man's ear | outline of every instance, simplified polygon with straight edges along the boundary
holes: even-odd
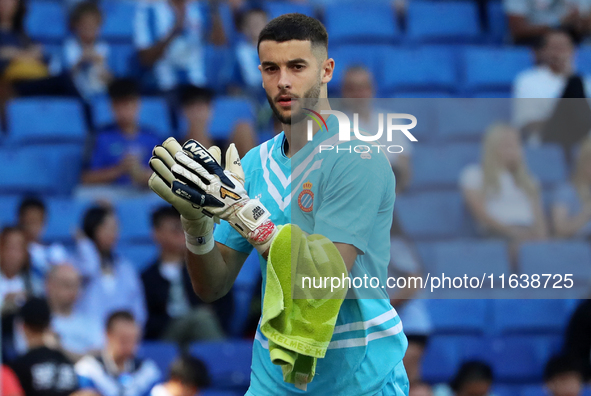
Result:
[[[328,58],[323,62],[322,69],[322,77],[321,81],[324,85],[332,80],[335,64],[334,59],[332,58]]]

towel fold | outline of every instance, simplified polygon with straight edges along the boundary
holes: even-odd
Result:
[[[344,287],[335,288],[331,292],[331,282],[327,281],[326,288],[315,288],[307,293],[307,281],[302,285],[303,278],[308,277],[317,283],[327,277],[348,277],[346,266],[337,248],[328,238],[317,234],[307,235],[296,225],[288,224],[281,226],[270,248],[267,264],[267,273],[261,325],[261,331],[269,339],[269,349],[272,362],[282,367],[285,382],[291,383],[304,390],[314,377],[317,359],[324,357],[333,333],[339,310],[347,291]],[[292,299],[292,279],[299,283],[293,286],[304,291],[311,299]]]

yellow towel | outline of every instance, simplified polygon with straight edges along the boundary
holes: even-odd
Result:
[[[347,290],[342,287],[331,291],[330,282],[327,289],[315,289],[310,291],[308,299],[292,299],[292,279],[301,282],[303,277],[319,278],[334,277],[341,279],[348,276],[345,264],[335,245],[326,237],[316,234],[307,236],[297,225],[288,224],[281,227],[270,248],[267,265],[267,275],[261,325],[261,331],[268,339],[272,363],[282,366],[284,382],[293,383],[299,388],[304,390],[314,377],[317,359],[324,357],[333,333],[338,314]],[[303,288],[300,283],[296,287]]]

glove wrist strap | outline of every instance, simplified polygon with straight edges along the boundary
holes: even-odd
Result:
[[[186,245],[187,249],[192,253],[196,255],[203,255],[209,253],[213,249],[215,242],[214,243],[213,230],[203,236],[197,237],[189,234],[185,231],[185,235]]]

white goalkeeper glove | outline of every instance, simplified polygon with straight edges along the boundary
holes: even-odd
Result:
[[[269,219],[270,213],[260,201],[249,197],[244,187],[244,172],[241,165],[239,155],[235,145],[231,144],[226,153],[225,160],[225,170],[221,165],[221,161],[214,151],[208,151],[199,142],[193,141],[184,145],[185,151],[176,152],[175,157],[176,163],[171,169],[176,178],[186,181],[189,186],[194,188],[196,194],[184,197],[217,217],[225,220],[255,247],[259,253],[263,254],[269,247],[277,231],[273,222]],[[173,187],[173,193],[178,193]],[[188,150],[193,155],[188,155]]]
[[[185,234],[187,248],[195,254],[205,254],[212,250],[214,245],[213,233],[214,221],[211,214],[204,212],[202,208],[183,198],[183,194],[188,195],[193,193],[192,189],[183,181],[174,176],[170,169],[176,164],[174,156],[183,150],[180,144],[173,138],[169,138],[161,145],[154,147],[153,156],[148,163],[154,172],[149,180],[149,185],[152,190],[163,199],[175,207],[181,215],[182,224]],[[221,159],[221,150],[214,146],[210,150],[211,154]],[[173,189],[179,192],[173,194]]]

